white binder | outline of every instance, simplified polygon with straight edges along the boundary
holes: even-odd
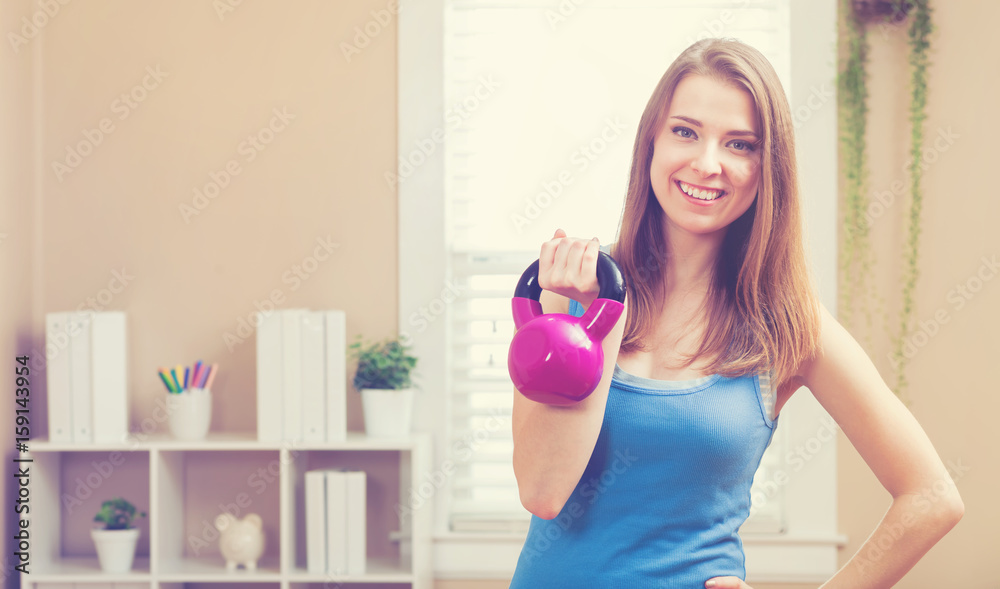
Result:
[[[283,437],[283,356],[282,336],[283,320],[280,312],[274,311],[269,313],[257,313],[257,368],[257,438],[261,441],[281,441]]]
[[[288,309],[280,312],[283,320],[283,400],[284,409],[283,436],[283,441],[303,441],[302,372],[302,342],[301,337],[303,316],[307,311],[303,309]]]
[[[326,472],[321,470],[314,470],[305,472],[305,515],[307,559],[307,570],[311,573],[325,573],[327,569],[327,547]]]
[[[70,342],[70,369],[72,408],[73,443],[93,443],[92,423],[93,415],[91,341],[92,313],[72,313],[69,318]]]
[[[326,426],[327,415],[325,381],[325,332],[324,317],[321,312],[307,312],[302,314],[302,349],[302,416],[303,438],[305,442],[325,442],[327,437]]]
[[[326,323],[326,344],[325,348],[326,358],[326,406],[327,416],[326,420],[327,436],[327,441],[336,442],[346,440],[347,425],[346,368],[346,313],[342,310],[329,310],[324,312]]]
[[[126,313],[122,312],[100,312],[91,314],[90,319],[91,332],[92,406],[92,433],[94,442],[124,442],[128,435],[127,347]]]
[[[73,438],[71,381],[70,372],[71,357],[68,323],[70,313],[56,312],[46,314],[46,357],[47,395],[49,439],[54,442],[71,442]]]

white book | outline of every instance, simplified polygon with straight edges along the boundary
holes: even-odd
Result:
[[[302,441],[303,437],[302,401],[301,340],[302,317],[306,311],[302,309],[287,309],[280,312],[283,319],[283,403],[284,407],[283,434],[283,441]]]
[[[347,527],[347,570],[350,575],[361,575],[366,573],[367,550],[367,512],[366,489],[366,473],[362,471],[351,471],[345,473],[347,491],[346,495]]]
[[[92,422],[93,409],[92,386],[91,332],[94,312],[72,314],[69,320],[70,338],[70,370],[72,403],[73,443],[93,443]]]
[[[342,310],[329,310],[324,312],[326,320],[325,330],[326,344],[325,348],[326,358],[326,408],[327,412],[326,425],[327,442],[336,442],[346,440],[347,429],[346,362],[347,347],[346,338],[346,313]]]
[[[47,398],[49,439],[54,442],[69,442],[73,440],[71,383],[70,378],[70,358],[71,354],[68,328],[67,324],[70,314],[65,312],[46,313],[46,356]]]
[[[326,472],[321,470],[314,470],[305,472],[305,502],[307,569],[309,573],[324,573],[327,569],[327,549],[326,476]]]
[[[126,329],[126,313],[117,311],[96,313],[92,314],[91,333],[93,417],[93,438],[95,442],[124,442],[128,435],[128,415]]]
[[[333,575],[345,575],[349,573],[348,564],[348,546],[347,479],[344,472],[339,471],[326,471],[327,522],[327,573]]]
[[[307,442],[324,442],[326,438],[325,366],[324,317],[322,313],[306,311],[302,316],[302,350],[302,416],[303,438]]]
[[[257,439],[261,441],[281,441],[283,437],[283,368],[282,333],[283,321],[279,311],[267,313],[257,312],[256,350],[257,392]]]

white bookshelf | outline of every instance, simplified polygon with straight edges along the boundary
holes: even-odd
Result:
[[[431,500],[425,500],[407,517],[398,516],[397,506],[409,504],[411,486],[420,484],[431,470],[431,442],[428,434],[418,434],[401,438],[374,438],[350,431],[345,441],[336,443],[273,443],[257,441],[254,434],[210,434],[205,441],[185,442],[158,435],[130,444],[91,444],[55,443],[40,439],[29,441],[31,464],[31,574],[21,576],[21,589],[192,589],[249,587],[253,589],[432,589],[431,530]],[[367,472],[367,563],[365,575],[335,576],[306,571],[304,474],[308,469],[341,467]],[[141,531],[133,570],[122,575],[101,572],[89,533],[92,518],[103,499],[122,495],[148,514],[136,522]],[[239,509],[239,517],[252,512],[263,517],[266,548],[256,571],[226,571],[212,523],[224,507]],[[82,506],[66,498],[81,498]]]

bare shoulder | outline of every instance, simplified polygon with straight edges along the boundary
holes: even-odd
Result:
[[[907,493],[918,493],[941,481],[950,482],[949,476],[926,433],[905,405],[884,381],[871,359],[858,342],[825,308],[821,307],[821,327],[818,352],[801,366],[795,378],[806,387],[834,420],[892,497]],[[961,509],[961,502],[956,493],[952,501],[941,504],[958,513]]]
[[[814,380],[816,376],[813,372],[818,363],[828,362],[831,357],[836,357],[838,353],[843,351],[849,340],[854,341],[824,305],[820,304],[819,339],[819,347],[813,357],[806,360],[798,366],[792,377],[778,384],[776,394],[776,413],[799,388],[809,386],[810,374]]]

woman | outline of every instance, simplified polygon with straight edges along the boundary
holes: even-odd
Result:
[[[780,409],[797,389],[805,385],[835,420],[893,498],[891,509],[858,553],[864,553],[884,534],[895,533],[892,551],[875,564],[856,555],[822,587],[869,588],[893,586],[961,517],[965,509],[948,473],[919,424],[886,385],[860,346],[817,301],[803,252],[792,118],[781,85],[768,61],[756,50],[738,41],[711,39],[694,43],[677,58],[658,83],[639,123],[619,239],[607,250],[621,266],[627,278],[626,310],[604,342],[605,370],[597,390],[580,403],[569,407],[538,404],[515,392],[513,420],[514,467],[522,503],[534,516],[510,587],[691,588],[746,588],[743,546],[737,531],[749,514],[751,481],[777,424]],[[581,315],[597,296],[597,240],[574,239],[559,229],[541,248],[539,278],[543,311]],[[951,491],[927,510],[918,494],[946,480]]]

